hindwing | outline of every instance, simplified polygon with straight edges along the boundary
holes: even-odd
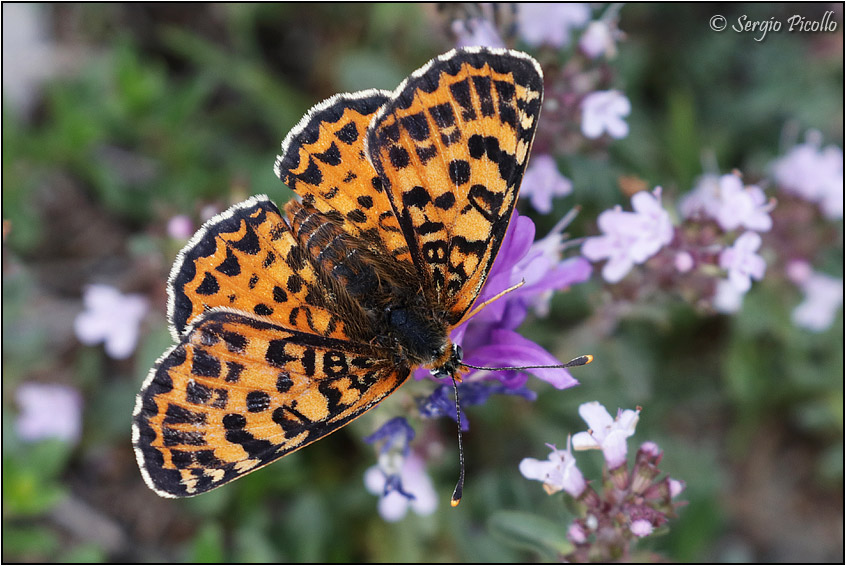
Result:
[[[134,415],[133,442],[141,470],[150,488],[165,497],[192,496],[219,486],[332,433],[372,407],[400,386],[409,374],[409,368],[387,363],[386,354],[372,347],[283,328],[266,320],[223,309],[202,315],[175,346],[160,359],[150,373],[139,396]]]

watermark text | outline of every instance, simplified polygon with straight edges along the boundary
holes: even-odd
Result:
[[[792,33],[835,32],[838,28],[838,23],[833,19],[834,11],[826,11],[820,18],[814,19],[797,14],[781,19],[774,16],[767,19],[756,20],[744,15],[739,16],[735,22],[730,25],[731,29],[738,33],[752,33],[755,41],[762,42],[770,32],[778,33],[784,31]],[[723,15],[713,15],[709,21],[709,26],[714,31],[720,32],[725,30],[729,23]]]

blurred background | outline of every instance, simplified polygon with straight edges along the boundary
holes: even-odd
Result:
[[[671,561],[843,561],[843,309],[828,328],[813,333],[790,322],[801,293],[780,279],[757,282],[735,315],[716,315],[671,295],[628,303],[610,295],[599,278],[554,296],[548,318],[528,320],[520,330],[563,359],[591,352],[597,361],[574,372],[582,385],[562,392],[532,378],[538,401],[502,395],[467,410],[472,426],[465,438],[468,480],[462,505],[454,510],[447,503],[458,472],[455,427],[448,419],[416,424],[419,433],[442,447],[426,460],[439,502],[436,512],[386,523],[362,480],[377,454],[363,439],[391,416],[405,414],[434,384],[416,381],[339,433],[212,493],[188,500],[162,500],[143,484],[129,440],[134,398],[151,365],[172,342],[165,320],[165,283],[175,255],[204,220],[251,195],[265,193],[281,205],[293,195],[271,172],[280,141],[310,106],[338,92],[394,87],[418,66],[456,45],[456,23],[478,7],[381,4],[3,4],[3,560],[35,562],[116,561],[505,562],[555,559],[555,553],[514,528],[514,518],[531,513],[559,527],[562,540],[571,515],[562,495],[551,496],[517,472],[521,458],[546,456],[545,442],[565,446],[567,435],[584,429],[576,408],[595,399],[610,409],[644,407],[633,443],[654,440],[664,451],[661,470],[686,483],[685,505],[664,535],[645,539],[641,546]],[[583,209],[568,231],[573,238],[595,234],[598,212],[626,200],[632,179],[677,196],[689,191],[707,163],[727,172],[739,167],[749,182],[765,177],[768,165],[814,128],[826,144],[843,145],[843,4],[623,5],[617,26],[626,34],[603,70],[632,103],[628,137],[558,155],[558,167],[573,183],[573,195],[558,199],[547,216],[521,204],[544,235],[573,205]],[[832,9],[838,30],[831,33],[770,33],[760,43],[749,34],[708,29],[713,14],[760,21],[800,14],[817,19]],[[826,221],[814,219],[825,245],[813,251],[816,268],[843,279],[843,220]],[[578,462],[586,478],[600,478],[602,457],[585,453]],[[518,35],[507,44],[537,54]]]

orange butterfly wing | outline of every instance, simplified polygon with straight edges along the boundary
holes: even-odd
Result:
[[[389,92],[370,90],[357,93],[337,95],[312,108],[282,142],[282,152],[273,166],[277,176],[301,197],[304,204],[322,212],[346,232],[365,240],[374,251],[385,252],[395,258],[410,263],[406,241],[400,229],[381,180],[365,154],[364,142],[368,126],[376,113],[389,99]]]
[[[477,298],[505,234],[513,210],[538,121],[543,93],[542,71],[534,59],[518,52],[478,48],[447,53],[412,74],[394,93],[373,120],[367,134],[367,148],[374,165],[381,177],[416,266],[428,284],[423,287],[432,295],[429,299],[449,312],[448,323],[456,326]]]
[[[208,310],[223,307],[267,318],[281,325],[340,339],[345,339],[344,322],[327,307],[326,293],[320,287],[315,268],[305,257],[295,237],[276,205],[263,196],[257,196],[235,206],[207,222],[178,255],[168,283],[169,303],[168,307],[169,320],[176,339],[185,334],[190,324]]]
[[[392,331],[409,333],[423,346],[459,321],[477,298],[507,228],[539,114],[542,86],[540,70],[529,56],[502,50],[477,49],[450,52],[416,72],[392,94],[376,91],[339,95],[313,108],[286,139],[274,170],[303,200],[286,204],[284,215],[265,197],[253,197],[209,221],[180,253],[169,278],[169,319],[177,344],[154,365],[137,399],[133,425],[133,442],[143,477],[153,490],[165,497],[191,496],[215,488],[332,432],[368,410],[402,384],[410,372],[409,360],[388,347],[372,319],[385,299],[388,307],[400,306]],[[411,311],[384,295],[374,302],[371,290],[395,289],[407,298],[418,294],[435,321],[426,334],[402,321]]]
[[[138,399],[132,439],[143,475],[149,486],[163,497],[181,497],[199,494],[261,467],[340,428],[395,390],[408,377],[408,370],[386,363],[384,353],[366,346],[287,329],[264,320],[231,311],[217,310],[201,316],[175,347],[166,354],[151,371]]]

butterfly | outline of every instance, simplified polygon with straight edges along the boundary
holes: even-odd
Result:
[[[194,496],[222,485],[330,434],[370,409],[401,386],[415,368],[426,367],[435,375],[456,377],[462,368],[460,348],[450,341],[450,332],[470,316],[508,228],[536,129],[542,101],[543,81],[539,64],[524,52],[471,47],[440,55],[410,75],[394,92],[371,90],[337,95],[313,107],[285,138],[273,170],[299,197],[280,209],[265,196],[255,196],[209,220],[178,254],[168,282],[168,318],[176,344],[155,363],[138,394],[133,417],[132,440],[141,474],[149,487],[163,497]]]

